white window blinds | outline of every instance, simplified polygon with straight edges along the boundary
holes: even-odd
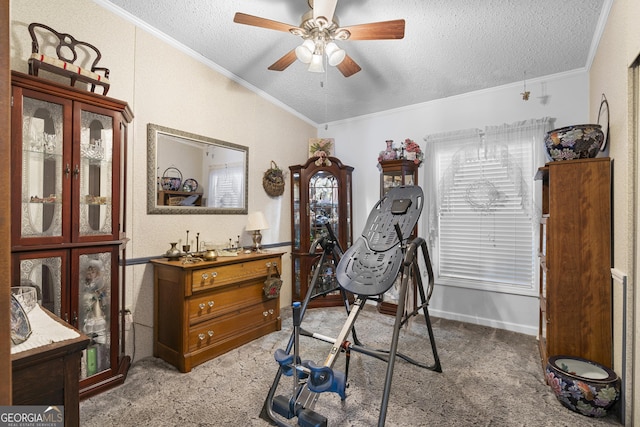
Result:
[[[211,166],[209,170],[209,187],[207,203],[207,207],[224,208],[242,208],[244,203],[244,191],[242,175],[244,173],[242,165],[231,164],[220,166]]]
[[[537,251],[534,204],[533,179],[539,162],[535,160],[537,147],[541,145],[548,126],[548,118],[486,128],[484,134],[477,129],[427,136],[427,167],[431,168],[424,187],[429,189],[429,234],[437,277],[440,283],[462,284],[483,287],[509,287],[514,292],[530,293],[534,288]]]

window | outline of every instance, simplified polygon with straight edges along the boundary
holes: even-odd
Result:
[[[224,166],[212,165],[209,169],[209,187],[207,203],[207,207],[224,208],[242,208],[244,199],[244,183],[243,174],[244,172],[242,164],[236,165],[229,164]]]
[[[524,294],[533,294],[535,290],[538,247],[534,176],[538,167],[544,163],[543,150],[543,137],[549,129],[549,118],[488,127],[483,131],[474,129],[427,136],[427,174],[424,188],[429,189],[428,232],[436,279],[439,284],[457,285]]]

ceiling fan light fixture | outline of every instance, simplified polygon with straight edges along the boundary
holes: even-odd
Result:
[[[337,66],[344,60],[346,56],[346,52],[342,49],[337,46],[334,42],[330,42],[326,45],[325,50],[328,60],[329,65],[333,66]]]
[[[314,54],[312,57],[308,70],[308,71],[313,72],[320,73],[324,72],[323,59],[322,55],[318,55]]]
[[[296,47],[295,52],[297,59],[306,64],[308,64],[312,61],[312,57],[315,49],[315,44],[311,39],[306,39],[301,46]]]

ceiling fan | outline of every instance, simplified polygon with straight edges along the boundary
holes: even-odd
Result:
[[[309,64],[309,71],[316,72],[324,72],[324,56],[326,55],[327,63],[332,66],[336,66],[344,76],[348,77],[360,71],[361,67],[342,49],[338,47],[335,41],[352,40],[369,40],[400,39],[404,37],[405,23],[404,19],[362,24],[340,28],[338,20],[334,13],[338,0],[307,0],[311,10],[303,15],[300,27],[239,12],[234,15],[234,22],[259,27],[291,33],[304,39],[304,43],[287,53],[270,66],[268,70],[283,71],[297,59],[304,63]]]

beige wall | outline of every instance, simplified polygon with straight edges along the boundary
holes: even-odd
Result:
[[[192,239],[199,232],[201,241],[227,242],[240,234],[242,243],[247,245],[252,241],[244,229],[247,215],[146,215],[147,160],[146,125],[152,123],[243,145],[249,146],[249,211],[263,210],[271,227],[263,233],[263,245],[290,241],[290,205],[288,193],[278,198],[270,198],[262,188],[262,175],[273,159],[280,167],[302,163],[307,159],[307,138],[316,136],[316,127],[217,72],[202,62],[89,0],[11,1],[11,69],[27,73],[27,59],[31,49],[27,27],[30,22],[39,22],[93,44],[100,49],[103,56],[101,63],[111,70],[110,78],[112,85],[108,96],[129,102],[135,116],[129,130],[127,220],[127,233],[131,240],[126,251],[130,260],[161,255],[169,248],[169,242],[185,239],[187,229]],[[152,269],[148,263],[127,268],[127,304],[133,311],[136,330],[136,359],[151,355],[153,323]],[[284,285],[281,305],[288,305],[290,301],[290,258],[286,253],[283,258]],[[276,249],[289,252],[288,245]],[[42,73],[46,77],[56,79],[53,75]],[[132,337],[128,337],[130,354]]]
[[[631,291],[637,282],[637,268],[635,242],[638,233],[637,218],[634,212],[637,201],[638,188],[634,177],[637,172],[637,140],[635,136],[629,67],[640,53],[640,3],[636,0],[615,0],[613,4],[595,57],[590,72],[590,104],[592,120],[597,120],[598,110],[602,93],[606,95],[610,109],[610,155],[613,160],[613,239],[614,243],[613,266],[628,276],[628,292],[625,294],[621,283],[614,281],[614,369],[620,374],[625,366],[627,399],[625,425],[640,425],[640,411],[632,411],[633,407],[640,408],[640,393],[632,394],[633,389],[640,385],[640,374],[632,372],[632,364],[640,364],[640,354],[638,354],[638,336],[635,330],[634,313],[638,313],[640,308]],[[627,319],[623,319],[623,302],[626,295],[628,301],[627,308],[628,314]],[[627,350],[625,355],[622,346],[626,339]],[[624,325],[629,332],[623,337]],[[627,355],[626,364],[622,363]],[[636,352],[635,360],[631,359]]]

